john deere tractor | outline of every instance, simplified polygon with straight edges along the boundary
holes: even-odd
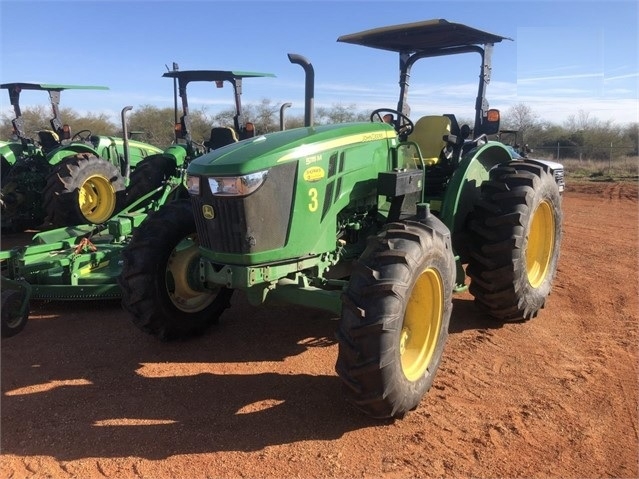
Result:
[[[337,40],[399,53],[400,89],[397,108],[373,110],[370,122],[313,126],[312,64],[297,54],[288,59],[303,66],[307,76],[305,127],[262,135],[216,149],[190,163],[186,174],[190,199],[171,202],[150,215],[135,231],[123,253],[124,261],[120,279],[124,306],[139,328],[166,341],[202,333],[220,318],[235,290],[242,290],[253,305],[281,301],[327,310],[339,316],[337,371],[349,401],[371,417],[401,417],[416,407],[433,382],[447,338],[453,293],[469,286],[478,307],[495,321],[519,321],[535,317],[546,302],[557,268],[561,238],[561,198],[556,179],[563,172],[540,161],[514,160],[504,144],[486,139],[499,130],[499,110],[489,109],[485,93],[490,77],[492,47],[507,38],[441,19],[373,29],[341,37]],[[480,56],[479,84],[473,125],[459,125],[453,114],[409,118],[408,79],[415,62],[426,58],[470,53]],[[390,113],[392,124],[380,120]]]
[[[107,220],[123,206],[128,171],[145,157],[163,151],[154,146],[125,138],[95,135],[87,129],[72,134],[69,126],[62,123],[59,110],[60,95],[63,90],[94,89],[107,91],[108,87],[25,83],[4,83],[0,87],[8,90],[11,104],[14,108],[13,133],[14,139],[0,143],[0,159],[2,163],[2,228],[21,229],[28,227],[54,227],[90,223],[99,224]],[[50,129],[43,129],[37,132],[37,140],[26,136],[20,105],[20,93],[26,90],[43,91],[48,92],[53,115],[50,121]]]
[[[176,65],[174,70],[164,75],[174,79],[175,89],[176,119],[178,87],[182,105],[182,115],[175,125],[176,141],[163,152],[145,157],[131,173],[124,201],[127,207],[101,224],[80,224],[41,232],[35,235],[29,245],[0,252],[0,266],[2,270],[1,335],[6,338],[18,334],[27,324],[30,299],[43,300],[94,300],[120,298],[120,293],[117,278],[121,270],[121,252],[130,239],[132,232],[144,219],[148,213],[169,202],[189,197],[184,185],[185,169],[192,160],[207,150],[212,150],[255,134],[255,130],[242,113],[241,102],[242,82],[244,78],[273,77],[270,73],[243,72],[214,70],[178,71]],[[221,87],[224,81],[232,84],[235,101],[234,127],[217,127],[212,129],[210,138],[201,145],[192,140],[188,112],[187,85],[191,82],[209,82]],[[123,109],[123,127],[126,134],[125,114],[131,107]],[[26,143],[30,147],[36,148],[34,143]]]

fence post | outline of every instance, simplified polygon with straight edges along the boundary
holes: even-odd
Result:
[[[609,175],[611,171],[612,162],[613,150],[613,143],[611,140],[610,146],[609,163]]]

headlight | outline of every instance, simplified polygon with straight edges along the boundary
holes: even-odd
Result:
[[[188,192],[192,195],[199,195],[200,193],[200,177],[198,176],[194,176],[188,175],[186,180]]]
[[[264,182],[267,176],[268,170],[263,171],[240,176],[226,177],[208,177],[209,186],[213,195],[220,196],[246,196],[256,191]]]

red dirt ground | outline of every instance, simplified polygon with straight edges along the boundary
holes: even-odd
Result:
[[[432,389],[417,409],[401,420],[379,421],[366,418],[345,403],[334,367],[338,349],[334,339],[336,319],[325,313],[290,307],[265,309],[249,306],[241,295],[236,295],[221,324],[204,337],[186,342],[165,345],[137,330],[117,303],[33,303],[30,322],[21,334],[1,341],[1,436],[0,478],[174,478],[243,477],[276,478],[354,477],[377,478],[437,477],[638,478],[638,207],[636,182],[570,185],[564,197],[564,236],[558,275],[546,308],[532,321],[499,326],[477,312],[468,293],[455,297],[449,337],[441,367]]]

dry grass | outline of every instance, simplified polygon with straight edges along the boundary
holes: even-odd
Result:
[[[580,160],[578,159],[562,159],[561,162],[564,165],[566,178],[571,179],[580,179],[594,181],[635,181],[639,179],[639,157],[626,157],[615,158],[610,161]]]

